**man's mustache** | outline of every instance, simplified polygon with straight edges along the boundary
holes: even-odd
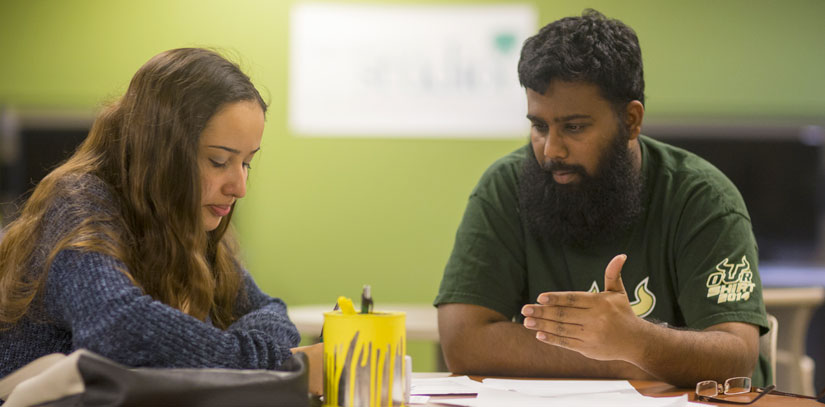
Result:
[[[565,162],[551,160],[544,163],[541,167],[544,172],[549,173],[558,171],[565,172],[569,172],[576,173],[580,175],[588,175],[583,167],[579,165],[569,164],[563,163]]]

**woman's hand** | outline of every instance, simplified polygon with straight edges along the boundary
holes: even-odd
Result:
[[[303,352],[308,356],[309,364],[309,391],[316,395],[322,395],[323,391],[323,343],[319,343],[313,345],[297,347],[291,349],[292,353]]]

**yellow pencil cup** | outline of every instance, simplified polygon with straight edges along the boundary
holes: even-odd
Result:
[[[356,407],[404,406],[409,397],[409,381],[406,354],[405,314],[401,312],[375,312],[367,314],[344,314],[340,311],[324,312],[324,406]]]

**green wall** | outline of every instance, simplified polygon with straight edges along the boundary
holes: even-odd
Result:
[[[434,297],[467,196],[483,170],[498,157],[518,147],[527,139],[496,140],[334,139],[293,137],[287,127],[287,43],[289,2],[240,0],[230,1],[82,1],[4,0],[0,5],[0,103],[22,108],[94,108],[120,95],[139,66],[161,50],[184,46],[206,46],[228,50],[250,75],[271,103],[262,152],[253,164],[249,196],[239,204],[237,222],[248,265],[264,290],[292,304],[333,303],[337,295],[357,296],[362,284],[371,284],[379,309],[382,302],[429,303]],[[825,23],[825,2],[820,0],[796,1],[581,1],[535,1],[541,25],[591,6],[636,28],[642,44],[647,84],[647,120],[700,117],[736,117],[740,119],[789,118],[821,123],[825,114]],[[430,370],[428,346],[412,344],[417,370]],[[376,5],[403,1],[372,1]],[[450,3],[489,3],[460,1]]]

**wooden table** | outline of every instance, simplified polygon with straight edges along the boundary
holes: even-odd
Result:
[[[630,380],[630,384],[638,391],[645,396],[658,397],[672,397],[687,394],[690,401],[695,401],[694,389],[685,389],[676,387],[663,382],[652,381]],[[823,404],[811,399],[798,398],[778,395],[769,394],[749,406],[764,407],[795,407],[812,406],[821,407],[825,404]],[[438,377],[445,377],[451,375],[448,373],[439,372],[435,373],[413,372],[413,378]],[[460,397],[452,396],[431,396],[428,403],[422,406],[444,406],[437,403],[439,399],[454,399]],[[753,394],[739,396],[727,396],[726,399],[740,401],[750,401],[754,396]],[[715,405],[729,407],[735,404],[718,404],[702,402],[707,405]],[[480,381],[486,378],[481,376],[470,376],[473,380]]]
[[[695,401],[694,389],[682,389],[662,382],[630,380],[630,383],[643,395],[655,397],[676,396],[684,394],[688,394],[689,400]],[[816,406],[820,407],[824,405],[812,399],[798,398],[787,396],[768,394],[756,402],[751,406]],[[755,396],[751,394],[736,397],[734,396],[726,397],[726,399],[738,401],[747,401],[752,400]],[[718,404],[701,402],[709,405],[730,406],[733,404]]]

